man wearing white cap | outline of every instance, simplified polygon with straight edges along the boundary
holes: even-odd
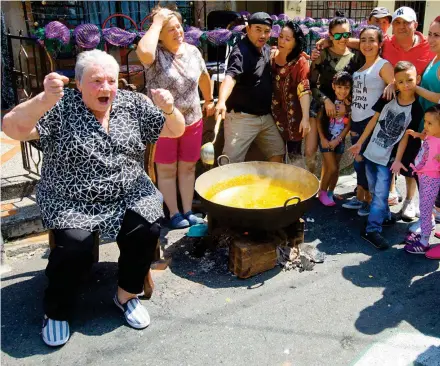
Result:
[[[434,57],[434,53],[430,51],[429,45],[422,33],[416,31],[418,25],[415,11],[408,7],[401,7],[393,13],[392,20],[393,35],[390,40],[384,42],[382,52],[382,57],[390,62],[393,66],[400,61],[409,61],[415,65],[418,75],[422,75],[425,68]]]

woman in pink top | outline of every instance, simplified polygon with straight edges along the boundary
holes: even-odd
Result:
[[[407,134],[423,140],[422,145],[414,163],[411,166],[417,175],[419,182],[419,202],[421,229],[421,234],[411,233],[405,240],[406,244],[404,248],[408,253],[415,254],[423,254],[429,250],[429,240],[432,229],[432,211],[434,206],[435,200],[440,188],[440,105],[438,104],[429,108],[425,113],[425,122],[423,134],[408,129]],[[400,164],[401,154],[399,154],[401,147],[399,144],[399,150],[394,164]],[[401,143],[405,146],[406,137]],[[404,166],[402,169],[407,170]]]
[[[158,88],[167,88],[173,95],[176,107],[184,115],[186,127],[185,132],[179,139],[159,138],[156,148],[155,160],[158,176],[158,185],[170,213],[170,227],[174,229],[187,227],[196,224],[203,223],[202,219],[195,216],[191,210],[194,192],[195,172],[195,165],[199,158],[203,132],[202,109],[206,111],[207,117],[214,114],[214,106],[210,78],[200,52],[196,47],[184,42],[184,35],[180,13],[163,8],[156,8],[152,14],[153,23],[139,43],[136,52],[145,69],[146,83],[149,95],[151,90]],[[178,178],[180,194],[184,213],[179,212],[177,201],[177,191],[176,178]],[[200,87],[205,103],[201,109],[198,88]]]

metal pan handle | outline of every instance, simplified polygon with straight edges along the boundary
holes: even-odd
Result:
[[[301,202],[301,198],[297,196],[294,196],[289,198],[285,201],[284,206],[284,208],[287,209],[287,206],[289,202],[293,200],[297,200],[296,204],[295,205],[299,204]]]
[[[218,156],[217,160],[218,166],[222,166],[228,164],[230,164],[230,160],[228,156],[226,155],[222,155]],[[225,164],[224,162],[223,164],[222,159],[226,159],[227,161]]]

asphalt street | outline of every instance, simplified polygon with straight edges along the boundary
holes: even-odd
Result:
[[[129,328],[112,300],[116,287],[118,250],[114,243],[102,244],[99,264],[95,264],[89,279],[81,289],[71,327],[71,339],[63,348],[50,349],[41,341],[42,297],[46,282],[44,273],[48,251],[42,250],[8,261],[13,270],[2,276],[1,305],[1,348],[3,365],[287,365],[425,365],[429,366],[440,365],[440,278],[439,261],[430,261],[424,257],[406,254],[400,244],[408,224],[400,221],[393,227],[384,229],[384,235],[395,245],[381,253],[358,237],[364,220],[339,205],[333,208],[324,208],[317,201],[306,215],[306,241],[327,254],[325,261],[309,272],[290,271],[284,272],[277,268],[247,280],[239,280],[227,270],[227,253],[225,248],[207,252],[202,258],[194,256],[194,241],[182,236],[182,232],[171,232],[166,235],[164,245],[173,258],[171,267],[164,271],[153,271],[156,289],[151,300],[143,302],[150,312],[152,322],[148,328],[140,331]],[[343,177],[337,193],[344,194],[353,190],[353,177]]]

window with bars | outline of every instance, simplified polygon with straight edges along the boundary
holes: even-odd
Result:
[[[377,6],[377,1],[307,1],[306,6],[306,16],[316,19],[325,18],[331,19],[336,16],[336,12],[339,11],[343,12],[345,17],[353,19],[356,21],[361,21],[367,18],[373,8]]]
[[[409,7],[413,9],[417,15],[418,25],[417,31],[423,32],[424,20],[425,15],[426,1],[396,1],[395,4],[395,10],[403,6]]]
[[[33,21],[37,23],[39,27],[44,26],[48,23],[55,20],[61,21],[71,28],[83,23],[92,23],[101,26],[107,17],[116,13],[121,13],[130,16],[139,26],[141,22],[160,1],[60,1],[56,2],[52,1],[31,1],[31,6]],[[179,12],[181,13],[185,23],[189,25],[194,25],[194,2],[182,1],[167,2],[161,1],[161,5],[166,5],[166,3],[172,3],[176,5]],[[118,25],[124,28],[130,29],[130,22],[119,17],[118,21],[125,23]]]
[[[84,2],[80,1],[65,1],[61,2],[43,1],[31,1],[31,9],[34,25],[38,27],[44,26],[51,21],[61,21],[67,25],[74,27],[84,22],[85,18],[85,13]]]

